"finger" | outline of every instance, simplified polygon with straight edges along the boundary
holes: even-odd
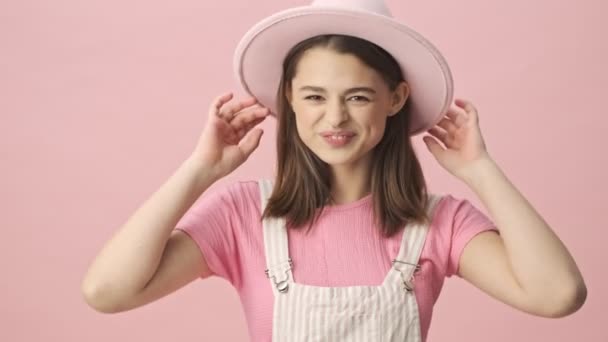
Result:
[[[253,128],[265,120],[265,117],[261,117],[249,122],[242,127],[235,131],[237,136],[238,136],[239,141],[244,136]]]
[[[245,108],[233,114],[233,115],[230,122],[233,124],[234,120],[238,120],[237,123],[240,121],[245,120],[252,118],[252,114],[254,116],[266,115],[269,110],[258,103],[256,103],[253,105]]]
[[[436,126],[426,131],[430,134],[438,139],[445,145],[447,145],[448,133],[440,129]]]
[[[253,97],[249,97],[248,99],[242,100],[235,104],[230,105],[220,111],[221,112],[221,116],[228,121],[232,120],[235,114],[239,112],[245,108],[256,104],[258,100]]]
[[[424,136],[423,139],[431,153],[436,156],[439,156],[444,150],[443,146],[433,137],[431,136]]]
[[[248,134],[241,142],[239,145],[239,147],[245,156],[248,157],[259,145],[263,131],[262,129],[255,129]]]
[[[446,116],[452,120],[452,121],[456,126],[457,127],[461,127],[466,123],[467,119],[466,115],[458,110],[451,108],[450,108],[446,114]]]
[[[478,122],[479,118],[478,116],[478,112],[474,105],[469,101],[464,99],[460,99],[458,98],[454,100],[455,104],[461,108],[463,108],[468,115],[472,120],[474,122]]]
[[[261,117],[265,117],[269,114],[269,110],[266,108],[259,108],[247,113],[244,112],[237,114],[233,120],[229,123],[237,130],[248,124],[248,123]]]
[[[209,113],[212,117],[219,116],[220,108],[226,103],[231,100],[233,96],[233,92],[226,92],[217,97],[213,100],[211,105],[209,109]]]
[[[437,124],[438,126],[442,128],[448,132],[451,132],[457,130],[458,128],[449,118],[445,117],[444,118],[440,120]]]
[[[266,117],[262,117],[253,121],[246,125],[245,130],[247,132],[249,131],[256,126],[264,121]]]

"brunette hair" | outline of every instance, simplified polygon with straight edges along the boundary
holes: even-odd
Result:
[[[297,133],[294,113],[288,100],[287,94],[291,89],[291,83],[297,71],[297,65],[304,52],[312,48],[319,47],[327,48],[342,54],[352,54],[381,75],[392,92],[404,79],[399,65],[389,53],[380,47],[368,41],[356,37],[341,35],[321,35],[302,41],[291,49],[284,60],[281,78],[277,94],[277,174],[272,193],[262,214],[262,219],[266,217],[284,217],[291,228],[300,229],[307,223],[310,229],[330,199],[330,173],[328,164],[319,159],[303,142]],[[375,223],[386,237],[390,237],[402,229],[410,220],[420,223],[429,223],[425,208],[428,198],[424,176],[419,162],[411,143],[411,138],[409,134],[410,121],[408,101],[397,114],[388,117],[384,134],[381,140],[373,149],[371,167],[371,189],[373,202]]]

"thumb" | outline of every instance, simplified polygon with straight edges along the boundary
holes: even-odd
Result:
[[[263,129],[255,129],[250,132],[247,135],[241,142],[239,145],[240,148],[247,158],[258,146],[260,141],[263,134]]]
[[[427,147],[434,156],[439,156],[443,151],[443,149],[436,140],[432,137],[427,135],[423,137],[423,141],[424,141]]]

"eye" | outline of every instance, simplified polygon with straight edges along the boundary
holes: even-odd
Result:
[[[321,100],[322,98],[318,95],[311,95],[304,98],[307,100],[309,99],[314,101],[318,100]]]
[[[361,102],[369,102],[369,99],[363,96],[354,96],[350,98],[353,99],[357,99],[354,101]]]

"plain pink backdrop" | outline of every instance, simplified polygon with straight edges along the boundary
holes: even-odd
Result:
[[[276,11],[308,1],[74,1],[5,1],[0,2],[0,196],[2,233],[0,299],[0,341],[246,341],[246,327],[236,292],[223,280],[196,281],[173,294],[136,310],[113,315],[98,314],[84,303],[80,290],[81,280],[91,260],[110,236],[173,172],[190,153],[204,125],[209,101],[229,88],[240,94],[232,74],[232,52],[239,38],[254,22]],[[448,280],[439,299],[429,333],[429,341],[608,341],[606,326],[608,234],[606,230],[608,157],[603,139],[607,118],[608,77],[607,2],[599,0],[489,1],[392,1],[387,1],[394,15],[433,41],[450,63],[455,81],[455,96],[472,100],[479,110],[482,129],[490,154],[569,247],[585,277],[589,293],[585,306],[572,316],[557,320],[535,317],[512,309],[457,278]],[[440,167],[418,137],[414,138],[431,190],[467,197],[487,213],[472,191]],[[229,180],[265,177],[273,174],[275,125],[274,121],[262,123],[267,133],[251,159],[229,176]]]

